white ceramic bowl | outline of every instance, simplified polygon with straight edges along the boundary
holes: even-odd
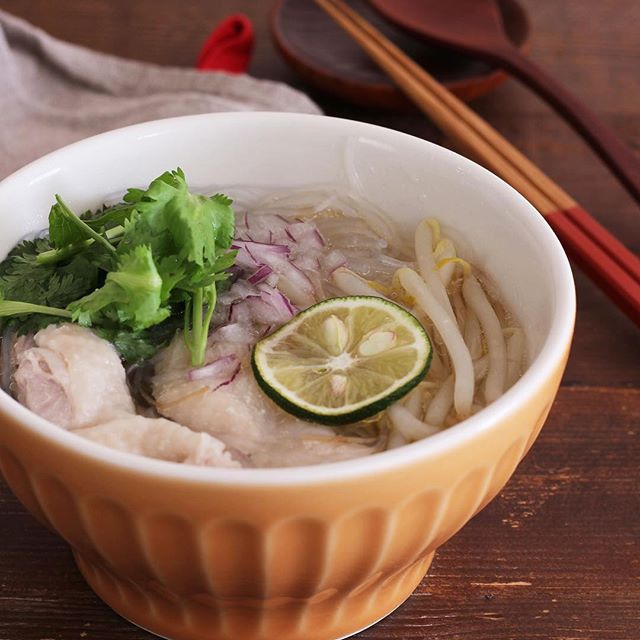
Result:
[[[530,365],[521,379],[496,402],[469,419],[424,441],[358,460],[304,468],[232,470],[192,467],[132,456],[84,440],[41,419],[0,391],[0,464],[6,480],[28,509],[70,542],[79,567],[94,590],[117,611],[138,624],[164,636],[183,640],[279,639],[327,640],[349,635],[388,614],[408,596],[425,574],[435,550],[500,491],[540,430],[555,396],[568,354],[576,312],[572,274],[562,248],[543,218],[514,190],[486,170],[456,154],[419,139],[368,124],[317,116],[268,113],[233,113],[176,118],[142,124],[103,134],[63,148],[25,167],[0,183],[0,256],[26,234],[44,228],[53,194],[59,192],[76,211],[99,205],[104,196],[134,185],[143,185],[167,169],[182,166],[192,186],[247,184],[274,187],[329,183],[346,186],[348,175],[357,175],[357,185],[409,233],[424,216],[434,216],[460,232],[468,247],[468,257],[491,277],[526,332]]]

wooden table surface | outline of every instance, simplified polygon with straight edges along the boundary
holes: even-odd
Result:
[[[357,637],[362,639],[497,640],[638,640],[640,636],[640,333],[581,273],[577,272],[578,318],[573,350],[559,395],[542,434],[503,492],[438,552],[428,575],[412,597],[390,617]],[[258,40],[251,72],[258,77],[278,79],[303,87],[274,50],[267,28],[268,3],[254,0],[0,0],[0,8],[24,17],[56,36],[100,50],[160,64],[192,66],[200,45],[219,18],[241,9],[255,22]],[[64,543],[36,523],[0,481],[0,640],[140,640],[152,638],[115,615],[85,586]],[[640,152],[640,2],[636,0],[521,0],[530,12],[534,32],[532,55],[569,86]],[[547,107],[512,80],[473,106],[637,252],[640,248],[640,218],[638,209],[582,143]],[[311,93],[327,113],[381,124],[446,144],[432,125],[416,113],[402,114],[357,108]]]

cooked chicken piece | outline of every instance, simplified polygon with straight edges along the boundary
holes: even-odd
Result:
[[[234,343],[216,343],[210,339],[206,357],[208,365],[198,370],[192,369],[182,336],[178,335],[167,348],[163,349],[155,358],[155,374],[152,384],[157,409],[161,414],[193,429],[211,434],[248,458],[255,467],[299,466],[354,458],[372,453],[375,449],[371,444],[360,439],[340,437],[334,429],[301,421],[281,410],[260,389],[254,379],[249,360],[250,352],[248,346]]]
[[[115,348],[108,342],[96,336],[91,330],[72,324],[51,325],[34,335],[35,347],[26,342],[19,343],[15,353],[17,367],[14,377],[13,386],[18,400],[37,414],[66,429],[75,429],[91,426],[118,417],[135,413],[134,405],[126,383],[125,371]]]
[[[196,433],[185,427],[163,418],[147,418],[140,415],[120,418],[92,427],[76,430],[76,434],[111,448],[153,458],[180,463],[217,467],[240,468],[241,464],[232,458],[222,442],[204,433]]]
[[[181,335],[177,335],[169,346],[157,355],[154,362],[156,374],[153,379],[152,386],[158,412],[193,429],[214,434],[228,444],[246,453],[251,452],[259,448],[265,436],[265,431],[270,431],[268,420],[269,407],[262,393],[256,386],[248,366],[248,349],[245,345],[231,344],[210,346],[206,355],[206,362],[211,363],[230,356],[233,360],[228,368],[213,375],[194,380],[188,379],[191,370],[190,357]],[[235,373],[235,379],[228,383]]]
[[[334,428],[310,424],[285,414],[287,418],[276,427],[267,439],[249,456],[254,467],[281,467],[302,466],[347,460],[372,454],[377,450],[377,444],[361,438],[343,436]],[[283,412],[274,405],[277,412]]]
[[[17,365],[17,360],[20,355],[25,351],[36,346],[34,338],[32,334],[28,334],[17,337],[13,345],[11,363],[11,364],[14,369]]]

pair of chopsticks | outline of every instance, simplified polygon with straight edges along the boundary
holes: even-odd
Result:
[[[451,93],[361,16],[341,0],[315,0],[318,4],[346,31],[440,129],[517,190],[535,206],[553,229],[570,256],[587,274],[636,324],[640,325],[640,259],[585,211],[577,202],[485,121]]]

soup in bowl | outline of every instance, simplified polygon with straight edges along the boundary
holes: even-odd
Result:
[[[119,224],[95,225],[94,236],[50,236],[53,254],[81,244],[89,265],[104,265],[95,248],[108,243],[116,256],[104,275],[70,302],[53,322],[17,314],[3,332],[5,390],[0,396],[0,464],[9,485],[31,512],[70,543],[79,568],[93,589],[120,614],[157,634],[174,638],[337,638],[349,635],[385,616],[409,596],[426,572],[435,550],[500,491],[538,434],[555,396],[568,354],[576,308],[571,272],[559,243],[540,215],[508,185],[474,163],[430,143],[379,127],[325,117],[284,114],[216,114],[164,120],[121,129],[74,144],[38,160],[0,183],[0,255],[46,227],[54,193],[63,196],[53,217],[90,210],[85,227],[103,215],[102,204],[120,201],[127,187],[135,190],[106,212]],[[179,225],[186,219],[172,194],[159,214],[160,192],[185,193],[184,179],[190,184],[188,225],[199,215],[219,231],[233,215],[234,229],[210,242],[217,267],[202,275],[208,260],[206,234],[188,233]],[[157,298],[125,295],[129,275],[150,269],[160,275]],[[162,339],[139,345],[142,332],[166,324],[177,309],[180,321]],[[83,253],[72,256],[52,257],[62,267]],[[160,231],[141,233],[159,219]]]

